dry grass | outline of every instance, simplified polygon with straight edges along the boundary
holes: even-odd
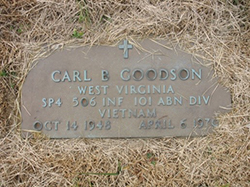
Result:
[[[235,0],[170,1],[152,0],[109,0],[83,1],[66,0],[62,1],[34,0],[0,0],[0,103],[0,186],[195,186],[199,187],[216,186],[250,186],[250,147],[249,143],[250,115],[250,56],[249,46],[250,34],[249,30],[250,24],[249,1]],[[106,44],[113,45],[125,37],[132,38],[163,38],[173,43],[177,43],[189,52],[203,54],[205,58],[210,60],[215,71],[221,82],[231,90],[232,94],[233,111],[220,117],[220,126],[215,133],[202,138],[186,139],[169,138],[165,139],[121,139],[89,140],[81,139],[59,140],[50,140],[40,136],[35,139],[22,139],[19,134],[20,116],[20,92],[24,78],[33,61],[42,55],[63,46]]]

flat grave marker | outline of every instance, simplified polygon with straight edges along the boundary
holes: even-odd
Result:
[[[202,60],[194,57],[178,49],[170,50],[164,46],[167,41],[159,41],[145,40],[138,42],[136,46],[125,40],[117,46],[97,46],[58,50],[48,57],[39,61],[35,67],[31,70],[26,78],[22,91],[21,109],[23,122],[21,126],[23,136],[28,136],[32,131],[41,132],[52,138],[119,138],[142,137],[195,136],[202,136],[212,131],[214,127],[219,125],[215,118],[217,113],[229,112],[223,108],[230,107],[231,101],[230,93],[218,83],[216,79],[212,79],[212,71],[201,64]]]

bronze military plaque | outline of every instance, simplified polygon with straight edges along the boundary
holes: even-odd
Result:
[[[58,50],[48,57],[39,61],[35,67],[29,72],[22,89],[21,111],[22,115],[22,135],[26,136],[35,131],[40,132],[52,138],[75,138],[79,137],[90,138],[162,137],[173,136],[198,136],[205,135],[220,124],[215,118],[218,113],[227,112],[224,108],[229,108],[231,103],[230,93],[218,83],[216,79],[212,79],[212,71],[201,64],[203,60],[195,58],[191,55],[177,49],[171,50],[165,47],[165,41],[158,41],[146,40],[136,43],[124,40],[117,46],[97,46]]]

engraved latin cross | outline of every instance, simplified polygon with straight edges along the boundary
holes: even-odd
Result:
[[[124,58],[127,59],[128,57],[128,50],[133,48],[133,45],[128,44],[128,40],[124,40],[123,44],[121,45],[119,45],[119,49],[124,49]]]

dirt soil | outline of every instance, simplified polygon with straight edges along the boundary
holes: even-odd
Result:
[[[174,0],[91,0],[0,0],[0,127],[0,186],[131,186],[193,186],[200,187],[217,186],[221,187],[238,186],[250,186],[250,94],[250,52],[249,48],[250,34],[250,1],[244,0]],[[125,38],[162,38],[179,45],[186,51],[195,54],[204,54],[204,58],[211,62],[211,66],[221,83],[232,92],[232,111],[219,117],[220,125],[215,132],[205,137],[195,138],[127,139],[73,139],[53,140],[38,134],[34,139],[25,139],[20,136],[21,115],[20,110],[20,100],[23,82],[33,62],[48,53],[59,48],[80,45],[113,45]]]

